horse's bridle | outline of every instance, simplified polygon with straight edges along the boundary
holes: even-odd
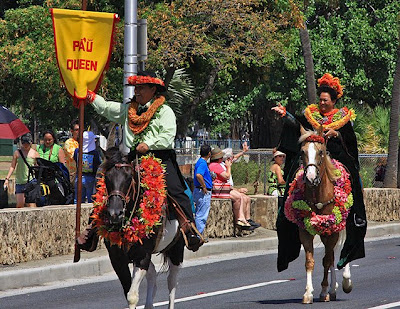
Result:
[[[132,171],[131,183],[129,185],[127,193],[125,193],[119,190],[113,190],[108,194],[106,196],[106,200],[107,200],[112,196],[116,196],[120,198],[124,203],[124,211],[125,213],[126,205],[130,202],[131,196],[131,190],[132,192],[132,196],[134,196],[136,192],[135,183],[135,181],[133,175],[133,171],[134,167],[132,164],[124,163],[118,163],[113,166],[117,168],[127,167],[131,169]]]

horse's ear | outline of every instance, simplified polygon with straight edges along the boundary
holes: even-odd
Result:
[[[320,136],[323,136],[323,127],[321,124],[317,130],[317,134]]]
[[[300,125],[300,134],[301,136],[307,133],[306,132],[306,131],[302,125]]]

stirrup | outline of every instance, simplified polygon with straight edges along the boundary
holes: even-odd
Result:
[[[185,244],[186,247],[190,250],[194,252],[198,251],[198,250],[204,243],[205,242],[203,237],[199,231],[197,229],[193,222],[188,222],[184,224],[185,226],[180,227],[180,230],[184,240]]]

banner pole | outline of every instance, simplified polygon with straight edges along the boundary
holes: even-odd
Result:
[[[77,239],[80,235],[81,208],[82,186],[82,168],[83,146],[83,142],[84,120],[84,111],[85,101],[80,99],[79,106],[79,141],[78,164],[77,190],[76,197],[77,195],[76,209],[76,220],[75,239]],[[74,264],[80,260],[80,250],[77,245],[76,240],[75,243]]]
[[[74,257],[73,262],[75,263],[80,260],[80,250],[77,245],[76,240],[80,235],[81,208],[82,186],[82,169],[83,147],[83,141],[84,119],[84,114],[85,100],[79,100],[79,136],[78,140],[79,142],[78,163],[78,167],[77,190],[76,194],[77,198],[76,209],[76,219],[75,240]],[[85,11],[87,10],[87,0],[82,0],[82,10]]]

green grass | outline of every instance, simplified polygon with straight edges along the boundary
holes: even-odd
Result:
[[[0,156],[0,162],[11,162],[12,158],[12,156]]]

